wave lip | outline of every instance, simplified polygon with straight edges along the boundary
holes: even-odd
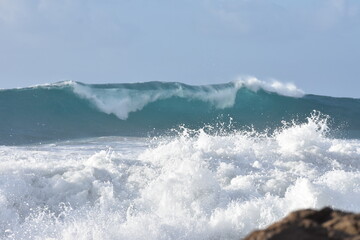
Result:
[[[291,83],[283,83],[276,81],[269,83],[260,80],[254,77],[248,77],[244,78],[240,78],[233,82],[227,84],[217,85],[192,86],[180,83],[160,83],[156,82],[140,83],[142,86],[136,89],[132,88],[127,88],[123,85],[109,85],[105,87],[94,87],[94,85],[76,84],[72,84],[73,89],[75,94],[90,101],[101,111],[108,114],[115,114],[119,119],[126,120],[131,112],[135,112],[141,110],[147,105],[156,101],[177,97],[189,100],[197,100],[209,103],[217,109],[221,109],[230,108],[234,106],[239,89],[246,88],[252,91],[256,92],[260,90],[276,93],[280,95],[299,98],[304,96],[304,92]],[[155,88],[151,85],[158,85],[159,87]]]
[[[235,86],[237,86],[238,89],[244,86],[249,89],[256,92],[260,89],[262,89],[266,91],[276,93],[280,95],[291,97],[295,97],[297,98],[302,97],[305,95],[304,91],[296,87],[295,84],[291,83],[283,83],[279,81],[275,80],[274,80],[270,83],[263,81],[260,80],[254,77],[248,77],[246,78],[239,78],[234,82]]]
[[[330,116],[332,124],[332,129],[340,129],[339,136],[343,137],[360,138],[360,99],[338,98],[310,95],[306,95],[292,84],[276,82],[267,83],[252,77],[248,77],[224,84],[193,86],[180,83],[158,82],[152,82],[124,84],[87,84],[70,81],[19,89],[0,90],[0,145],[14,145],[80,138],[104,136],[133,136],[140,137],[166,134],[172,129],[182,126],[194,129],[198,129],[206,125],[216,126],[231,119],[235,129],[241,129],[248,126],[253,126],[256,130],[276,129],[282,120],[289,121],[293,119],[303,122],[312,111],[316,110]]]

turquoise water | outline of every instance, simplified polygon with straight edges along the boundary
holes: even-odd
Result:
[[[77,82],[66,82],[19,89],[0,90],[0,239],[55,239],[59,240],[88,239],[170,240],[175,239],[203,240],[208,239],[240,240],[250,232],[268,225],[297,209],[329,206],[347,211],[360,212],[360,188],[360,101],[356,99],[307,95],[293,85],[275,82],[269,84],[256,79],[247,79],[225,84],[201,86],[191,86],[179,83],[153,83],[90,85]]]
[[[292,92],[282,95],[275,91],[271,92],[260,86],[256,89],[248,84],[239,84],[234,82],[225,84],[202,86],[194,86],[178,83],[149,82],[145,83],[90,85],[77,82],[64,82],[49,85],[18,89],[0,90],[0,145],[14,145],[45,142],[97,136],[150,136],[168,133],[180,126],[196,129],[209,125],[215,127],[220,124],[231,123],[231,129],[240,129],[252,126],[257,130],[272,129],[280,126],[282,121],[294,121],[302,122],[315,110],[329,116],[332,132],[336,137],[356,138],[360,137],[360,99],[340,98],[312,95],[300,95]]]

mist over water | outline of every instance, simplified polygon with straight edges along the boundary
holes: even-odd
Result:
[[[155,83],[92,85],[70,82],[27,88],[0,91],[1,122],[0,171],[0,239],[210,239],[240,239],[254,229],[263,227],[299,208],[319,208],[325,206],[360,212],[360,138],[356,135],[359,130],[359,100],[305,95],[293,85],[279,83],[267,84],[255,79],[226,84],[203,86],[190,86],[178,83]]]

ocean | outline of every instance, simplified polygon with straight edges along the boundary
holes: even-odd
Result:
[[[240,239],[253,230],[264,227],[297,209],[329,206],[348,211],[360,212],[360,99],[313,95],[305,93],[292,84],[277,82],[268,83],[254,78],[245,78],[224,84],[194,86],[181,83],[157,82],[118,84],[87,84],[70,81],[24,88],[0,90],[0,239],[145,239],[149,240],[174,239]]]

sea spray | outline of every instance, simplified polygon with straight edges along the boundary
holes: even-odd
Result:
[[[0,146],[0,236],[4,239],[217,239],[239,239],[253,229],[263,227],[285,215],[290,211],[301,208],[329,206],[351,211],[359,211],[360,191],[360,140],[333,138],[327,116],[314,112],[304,120],[282,122],[274,131],[239,130],[233,128],[215,133],[203,128],[196,130],[183,127],[175,134],[153,139],[146,138],[102,137],[28,146]]]
[[[263,90],[281,95],[292,97],[301,97],[305,94],[293,84],[286,84],[276,81],[270,84],[259,80],[253,77],[245,78],[226,84],[218,85],[196,86],[191,86],[180,83],[163,83],[157,82],[138,84],[99,85],[95,87],[83,84],[69,83],[73,88],[74,92],[81,97],[90,101],[101,111],[108,114],[115,114],[119,119],[126,120],[131,112],[135,112],[141,110],[147,105],[156,101],[173,98],[183,98],[189,101],[200,101],[208,103],[218,109],[232,108],[235,104],[238,90],[242,88],[247,88],[254,92]]]

